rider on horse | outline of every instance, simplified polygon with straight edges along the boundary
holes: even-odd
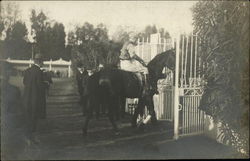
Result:
[[[124,44],[121,50],[120,61],[120,65],[121,69],[135,73],[141,80],[144,84],[143,94],[144,94],[148,93],[149,87],[150,89],[149,84],[147,80],[148,78],[148,71],[146,63],[137,55],[136,54],[136,39],[135,35],[132,35],[129,41],[124,43]]]

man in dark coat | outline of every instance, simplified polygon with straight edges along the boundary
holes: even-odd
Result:
[[[82,68],[82,64],[80,63],[77,64],[76,74],[76,78],[78,90],[80,97],[80,102],[78,103],[82,104],[82,97],[81,97],[83,93],[82,79],[82,75],[83,71]]]
[[[43,73],[41,69],[42,63],[43,65],[42,55],[40,54],[36,54],[34,60],[34,64],[29,68],[25,71],[23,82],[24,84],[24,101],[25,109],[26,123],[28,131],[28,136],[31,140],[32,138],[32,132],[35,132],[38,119],[40,118],[44,118],[45,116],[45,107],[46,101],[44,84],[43,79]]]
[[[46,69],[41,70],[43,71],[44,81],[46,93],[46,96],[49,96],[49,93],[50,85],[53,84],[51,72],[49,71],[44,70]]]
[[[86,88],[88,79],[89,77],[88,73],[86,69],[82,68],[81,79],[82,83],[81,81],[82,91],[81,97],[82,109],[84,116],[86,113],[86,109],[87,97],[85,93]]]

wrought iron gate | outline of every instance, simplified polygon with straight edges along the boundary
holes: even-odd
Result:
[[[174,83],[175,89],[175,98],[174,111],[175,109],[174,116],[174,137],[176,140],[180,136],[192,135],[196,135],[204,132],[204,126],[205,122],[204,121],[205,113],[199,109],[200,102],[203,92],[203,86],[204,82],[202,77],[200,73],[201,68],[201,60],[198,54],[198,37],[195,35],[179,35],[176,40],[176,56],[175,85]]]
[[[163,41],[168,43],[167,45],[162,44],[158,41],[161,44],[153,43],[157,46],[164,46],[158,49],[162,50],[153,50],[158,53],[151,54],[150,52],[150,56],[155,55],[162,52],[167,49],[171,46],[176,49],[176,62],[175,73],[167,69],[165,71],[167,75],[166,79],[159,81],[158,84],[159,95],[154,97],[155,110],[156,114],[158,120],[167,120],[172,122],[174,126],[174,139],[178,139],[180,136],[195,135],[199,134],[204,132],[204,119],[205,115],[204,112],[199,109],[200,100],[202,96],[203,92],[203,79],[199,71],[202,69],[201,60],[198,54],[199,47],[198,37],[195,35],[185,35],[183,34],[178,36],[172,41]],[[137,104],[132,100],[128,100],[127,107],[127,112],[132,113],[134,112],[134,108]],[[140,53],[140,43],[138,43],[138,53],[143,57],[147,57],[145,52]],[[145,49],[144,45],[141,49]],[[175,82],[172,80],[176,80]]]

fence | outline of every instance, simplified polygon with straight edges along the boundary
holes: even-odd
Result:
[[[45,68],[51,71],[53,69],[62,73],[67,73],[67,76],[70,77],[71,77],[72,70],[71,69],[71,61],[67,61],[63,60],[60,58],[60,59],[53,61],[52,60],[48,61],[44,61],[43,63]],[[8,58],[8,59],[1,61],[6,61],[14,65],[15,68],[23,71],[24,70],[28,67],[29,67],[33,64],[33,60],[16,60]]]

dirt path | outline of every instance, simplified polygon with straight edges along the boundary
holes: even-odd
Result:
[[[87,159],[157,159],[188,158],[222,158],[230,156],[232,155],[227,153],[229,150],[223,146],[203,137],[194,137],[187,139],[176,141],[171,141],[173,132],[167,122],[160,122],[158,127],[154,127],[148,125],[144,133],[130,127],[130,117],[128,116],[118,123],[121,130],[121,135],[115,137],[107,117],[103,117],[99,120],[93,119],[90,123],[89,133],[87,137],[82,137],[82,127],[84,118],[82,115],[81,108],[78,103],[79,99],[75,83],[72,79],[55,79],[51,89],[49,98],[47,100],[47,119],[39,121],[38,129],[36,135],[40,143],[29,148],[25,153],[23,159],[41,160],[50,159],[54,160],[57,159],[70,159],[72,160]],[[192,146],[197,151],[190,150]]]

